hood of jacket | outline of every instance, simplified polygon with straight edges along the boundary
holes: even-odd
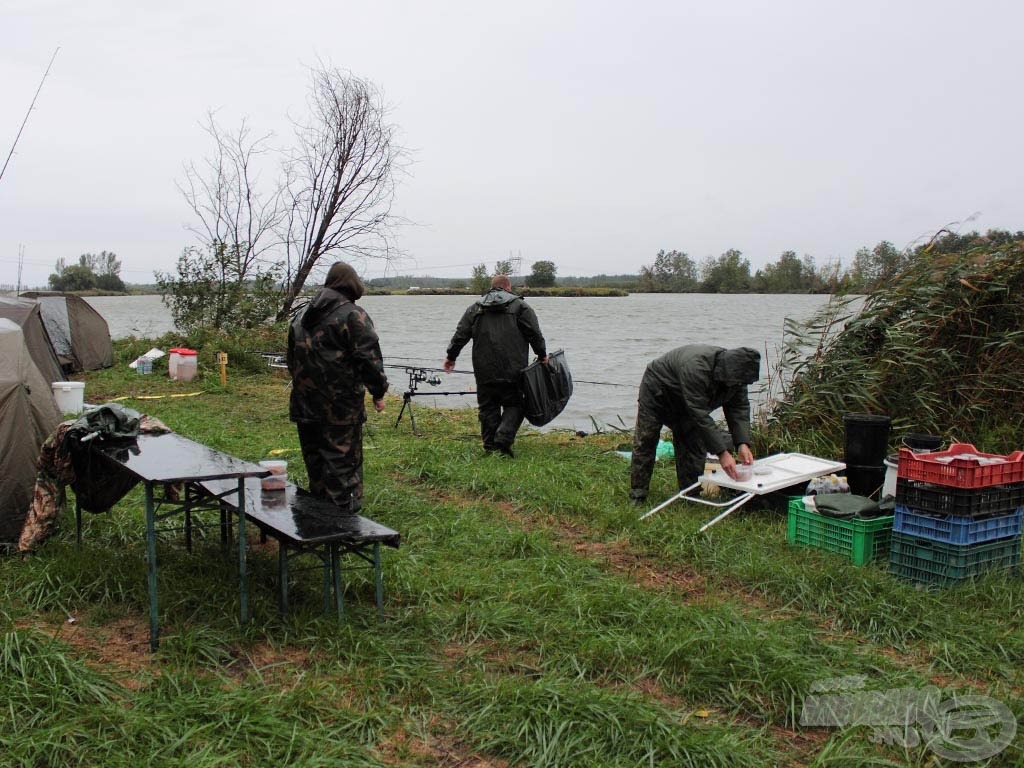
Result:
[[[502,309],[520,297],[503,289],[497,288],[491,288],[478,302],[484,311],[489,311]]]
[[[301,326],[305,329],[312,329],[344,303],[351,303],[351,299],[343,293],[328,287],[322,287],[307,305],[301,317]]]
[[[745,347],[724,350],[716,355],[713,375],[715,380],[730,385],[747,385],[752,384],[760,378],[760,354],[756,349]]]
[[[344,262],[334,262],[328,273],[323,287],[332,289],[347,296],[350,300],[354,302],[360,299],[364,293],[364,287],[358,275],[352,266]]]

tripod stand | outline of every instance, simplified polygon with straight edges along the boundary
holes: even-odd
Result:
[[[413,407],[413,398],[418,395],[428,394],[441,396],[474,394],[474,390],[462,391],[418,392],[417,389],[420,383],[425,383],[435,386],[440,385],[441,380],[437,373],[440,369],[434,369],[406,366],[404,369],[409,378],[408,390],[403,393],[403,404],[394,425],[396,429],[407,408],[409,414],[413,434],[419,436],[417,429]]]

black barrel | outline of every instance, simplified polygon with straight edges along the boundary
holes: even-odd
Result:
[[[884,460],[888,452],[888,444],[891,427],[891,420],[889,416],[858,413],[848,413],[843,416],[845,428],[845,462],[847,466],[874,467],[881,468],[884,476]]]
[[[851,494],[877,499],[880,499],[887,469],[884,465],[877,467],[873,466],[847,465],[846,470],[846,475]]]

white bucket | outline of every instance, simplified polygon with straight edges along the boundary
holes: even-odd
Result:
[[[50,383],[58,407],[63,414],[81,414],[84,408],[84,390],[85,386],[84,382],[62,381]]]
[[[883,462],[886,468],[886,471],[882,488],[881,497],[883,499],[887,496],[895,497],[897,488],[898,468],[898,455],[891,457],[887,457]]]
[[[261,490],[281,490],[285,489],[287,481],[287,461],[279,460],[266,460],[259,462],[259,466],[264,469],[269,470],[271,474],[261,479]]]

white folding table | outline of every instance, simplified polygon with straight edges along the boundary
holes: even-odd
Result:
[[[831,474],[845,469],[846,464],[799,453],[781,453],[756,460],[751,467],[751,479],[740,481],[731,479],[722,469],[706,472],[693,484],[641,516],[643,520],[679,500],[685,500],[725,510],[700,528],[700,533],[723,519],[754,497],[778,491],[823,475]],[[739,492],[727,501],[714,501],[700,497],[700,489],[703,483],[709,483]],[[695,491],[697,495],[689,495]]]

